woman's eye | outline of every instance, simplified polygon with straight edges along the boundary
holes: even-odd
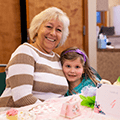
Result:
[[[48,28],[53,28],[50,26],[45,26]]]
[[[60,29],[56,29],[60,32],[62,32],[62,30]]]

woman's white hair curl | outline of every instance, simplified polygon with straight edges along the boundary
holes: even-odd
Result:
[[[62,10],[55,7],[50,7],[46,9],[37,15],[33,18],[31,23],[30,25],[29,32],[30,38],[34,43],[35,41],[35,39],[34,39],[38,33],[38,31],[41,25],[44,21],[48,21],[52,19],[56,19],[58,18],[63,24],[62,37],[58,46],[56,47],[61,46],[62,46],[66,40],[68,35],[69,35],[69,28],[68,28],[70,24],[70,21],[66,14],[66,12],[65,14]]]

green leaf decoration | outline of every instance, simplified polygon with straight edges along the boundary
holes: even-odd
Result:
[[[95,96],[89,97],[91,96],[84,97],[86,96],[80,95],[80,97],[82,100],[81,104],[82,106],[86,106],[91,108],[94,109],[95,100]]]
[[[94,105],[92,103],[91,108],[94,109]]]
[[[119,83],[120,81],[120,75],[117,80]]]
[[[80,95],[80,97],[82,100],[86,99],[86,97],[82,95]]]

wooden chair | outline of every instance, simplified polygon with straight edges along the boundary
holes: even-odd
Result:
[[[3,92],[6,86],[5,80],[6,78],[6,74],[7,73],[4,72],[0,73],[0,97]]]

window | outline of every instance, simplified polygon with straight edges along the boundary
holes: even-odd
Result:
[[[102,26],[107,26],[107,12],[105,11],[97,11],[96,14],[97,26],[101,27]]]
[[[101,23],[101,12],[96,12],[97,22],[97,23]]]

